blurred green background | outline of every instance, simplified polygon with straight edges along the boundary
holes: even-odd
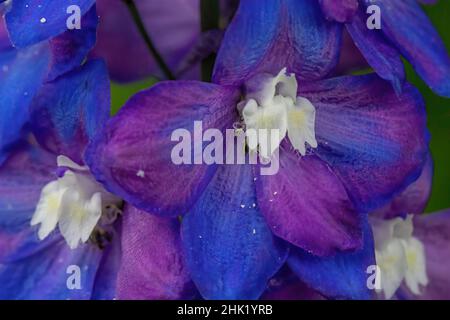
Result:
[[[431,149],[435,165],[435,170],[432,195],[426,212],[431,212],[447,208],[450,208],[450,100],[440,97],[433,93],[415,73],[411,66],[407,65],[407,70],[408,80],[414,84],[420,90],[424,97],[426,102],[428,114],[428,124],[431,134]],[[448,51],[450,47],[450,1],[446,0],[440,0],[435,6],[423,6],[441,36],[446,46]]]
[[[429,128],[432,136],[431,141],[431,149],[435,163],[435,171],[432,195],[426,212],[431,212],[447,208],[450,208],[450,100],[440,97],[433,93],[417,75],[408,63],[406,67],[408,80],[414,84],[421,92],[425,99],[427,106]],[[442,38],[448,50],[450,47],[450,0],[440,0],[437,5],[429,6],[424,6],[424,9],[432,21]],[[148,80],[126,85],[121,85],[112,83],[112,112],[114,115],[132,95],[139,91],[149,87],[157,81],[154,79],[148,79]]]

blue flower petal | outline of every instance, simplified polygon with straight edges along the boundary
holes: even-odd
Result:
[[[37,236],[37,227],[31,227],[30,221],[33,214],[43,186],[52,179],[52,168],[56,162],[55,157],[34,146],[24,145],[14,150],[9,158],[0,168],[0,299],[65,299],[72,298],[81,299],[90,298],[94,279],[102,252],[93,246],[83,246],[72,252],[59,233],[55,232],[41,242]],[[80,267],[81,275],[81,290],[69,290],[65,284],[69,276],[66,271],[69,265],[76,265]]]
[[[416,0],[405,0],[401,1],[383,0],[365,0],[368,5],[378,5],[381,10],[381,14],[382,24],[381,29],[384,33],[405,57],[414,67],[417,73],[421,76],[431,89],[438,94],[446,97],[450,97],[450,58],[447,50],[439,35],[428,18],[419,5]]]
[[[284,1],[262,0],[248,0],[240,2],[240,6],[233,21],[228,28],[218,55],[213,77],[213,81],[220,84],[229,84],[238,85],[247,79],[258,73],[267,72],[277,74],[282,68],[287,67],[288,71],[295,73],[301,79],[318,79],[328,74],[337,62],[341,36],[341,25],[325,20],[317,0],[288,0]]]
[[[182,226],[182,238],[188,266],[193,280],[204,299],[256,299],[264,292],[268,281],[284,263],[287,253],[286,247],[272,235],[256,205],[256,196],[251,167],[243,164],[233,166],[221,166],[202,196],[191,211],[184,218]]]
[[[75,5],[79,7],[81,15],[84,15],[94,4],[96,0],[13,0],[11,9],[6,15],[6,21],[12,42],[17,47],[25,47],[48,39],[58,35],[68,30],[67,21],[71,16],[72,12],[67,13],[69,7]],[[83,18],[81,22],[83,28]]]
[[[7,155],[7,148],[21,138],[23,126],[29,119],[29,110],[34,98],[45,82],[56,78],[80,65],[95,42],[95,35],[98,18],[94,8],[85,16],[85,27],[81,30],[68,31],[48,42],[43,42],[39,44],[18,50],[10,48],[0,53],[0,165]],[[58,87],[59,94],[52,98],[56,100],[64,92],[70,92],[75,90],[68,87],[74,83],[68,83],[66,88]],[[107,103],[109,109],[109,86],[102,97],[103,105]],[[106,69],[105,76],[100,78],[99,86],[107,81]],[[45,91],[53,85],[49,85],[42,94],[48,96],[52,94]],[[56,112],[62,108],[55,107]],[[82,93],[81,97],[87,95]]]
[[[89,141],[106,122],[109,117],[110,107],[110,93],[109,80],[105,63],[101,60],[92,60],[84,65],[45,85],[33,102],[31,114],[31,124],[32,130],[40,144],[57,155],[64,155],[81,164],[84,149]]]
[[[400,54],[395,47],[392,46],[380,30],[371,30],[367,28],[366,23],[367,15],[363,10],[359,10],[353,18],[352,22],[347,24],[346,27],[354,42],[372,68],[375,70],[380,77],[391,82],[396,92],[400,93],[402,85],[405,79],[405,73],[403,63]]]
[[[292,248],[288,263],[291,268],[298,277],[310,287],[318,291],[329,298],[348,299],[370,299],[373,292],[368,288],[367,283],[371,273],[367,273],[368,267],[376,264],[375,259],[373,239],[371,229],[367,221],[367,217],[363,217],[364,245],[362,249],[355,252],[344,252],[338,253],[334,256],[325,258],[315,256],[299,248]]]
[[[13,50],[5,52],[0,55],[0,165],[6,157],[6,148],[20,138],[23,125],[27,122],[29,115],[29,107],[35,94],[39,89],[47,74],[49,66],[50,56],[50,52],[47,44],[43,43],[19,51]]]
[[[24,144],[19,144],[11,153],[8,159],[0,168],[0,299],[71,299],[112,298],[114,294],[114,280],[117,269],[120,245],[118,237],[113,239],[112,244],[102,251],[91,245],[84,245],[76,250],[72,251],[57,230],[44,240],[39,240],[37,234],[38,226],[31,226],[30,222],[42,189],[47,183],[55,178],[53,170],[56,165],[56,160],[54,156],[37,147]],[[70,275],[66,271],[71,264],[80,267],[81,274],[81,290],[69,290],[65,284]]]
[[[84,245],[72,251],[61,237],[60,241],[22,260],[0,266],[0,299],[17,300],[25,300],[46,299],[55,300],[78,299],[90,299],[96,275],[102,254],[101,250],[89,244]],[[81,285],[79,289],[67,285],[77,284],[68,277],[75,276],[79,272]]]

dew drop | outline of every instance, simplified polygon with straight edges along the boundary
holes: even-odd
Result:
[[[137,177],[144,178],[145,176],[145,172],[143,170],[139,170],[136,174]]]

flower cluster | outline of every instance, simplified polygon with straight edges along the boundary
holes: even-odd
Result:
[[[450,299],[450,276],[446,262],[450,260],[450,211],[423,215],[431,193],[433,169],[425,103],[418,89],[406,80],[402,57],[410,62],[417,73],[436,94],[450,98],[450,59],[445,46],[416,0],[164,0],[0,0],[0,299],[445,299]],[[110,82],[129,83],[152,76],[156,84],[132,96],[115,116],[111,116]],[[363,75],[353,75],[353,69],[373,68]]]

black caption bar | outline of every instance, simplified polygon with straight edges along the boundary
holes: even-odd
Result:
[[[101,319],[106,319],[111,317],[126,320],[138,319],[159,320],[173,319],[177,320],[228,319],[238,320],[269,319],[315,319],[321,316],[343,317],[350,318],[355,315],[358,319],[374,318],[385,319],[386,315],[398,308],[403,320],[410,314],[419,317],[421,313],[430,319],[433,313],[443,312],[448,312],[450,305],[450,301],[0,301],[0,307],[3,313],[10,308],[16,317],[21,313],[28,314],[32,309],[35,314],[45,312],[50,316],[47,311],[52,310],[59,320],[67,313],[71,317],[97,317]]]

